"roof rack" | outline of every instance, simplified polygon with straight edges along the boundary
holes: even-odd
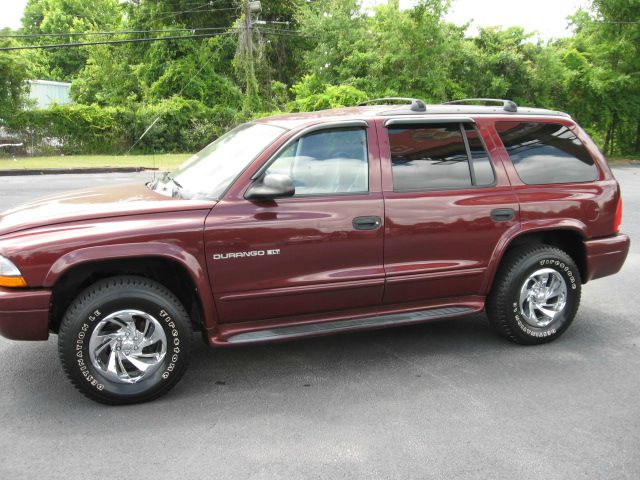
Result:
[[[414,112],[426,112],[426,106],[425,102],[419,99],[403,97],[386,97],[382,98],[378,98],[362,102],[356,106],[363,106],[376,103],[383,104],[391,102],[398,102],[402,101],[406,104],[410,105],[410,110]]]
[[[508,112],[514,113],[518,111],[518,107],[516,103],[510,100],[501,99],[481,98],[470,98],[466,99],[463,99],[451,101],[443,103],[445,105],[483,104],[490,103],[494,103],[502,105],[504,110]]]

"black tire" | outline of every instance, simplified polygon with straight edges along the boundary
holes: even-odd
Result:
[[[66,312],[59,329],[58,350],[64,371],[74,386],[90,399],[103,403],[114,405],[138,403],[152,400],[166,393],[180,380],[188,365],[192,332],[190,320],[186,310],[173,293],[157,282],[142,277],[123,276],[106,279],[93,284],[78,296]],[[156,355],[150,362],[155,362],[148,372],[139,370],[139,379],[134,383],[125,383],[109,377],[117,373],[124,376],[137,369],[123,357],[118,356],[120,363],[115,369],[120,371],[113,373],[100,369],[100,363],[96,364],[90,355],[89,344],[92,338],[111,338],[102,355],[107,355],[115,358],[129,348],[128,353],[132,353],[132,338],[126,338],[128,347],[122,343],[124,332],[136,331],[136,340],[146,338],[140,328],[135,327],[142,322],[146,322],[145,332],[151,332],[148,342],[153,344],[143,348],[143,342],[136,345],[134,355]],[[134,329],[112,327],[120,320],[117,312],[128,312],[133,311],[143,313],[147,317],[128,316],[137,323],[127,324]],[[102,332],[108,333],[106,337],[97,337]],[[145,349],[153,349],[153,353],[144,352]],[[136,356],[134,363],[141,360]],[[165,353],[161,351],[165,344]]]
[[[578,310],[581,294],[581,280],[580,273],[573,259],[565,252],[555,247],[544,245],[518,247],[505,256],[498,271],[490,294],[487,300],[486,308],[490,323],[499,334],[518,344],[533,345],[545,343],[555,340],[570,326]],[[548,326],[533,325],[519,306],[521,289],[529,277],[542,269],[551,269],[558,273],[565,281],[566,292],[564,308],[553,319]]]

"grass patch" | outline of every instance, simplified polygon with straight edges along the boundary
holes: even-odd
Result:
[[[36,157],[23,157],[14,159],[9,157],[0,157],[0,170],[41,169],[64,168],[70,169],[74,168],[101,167],[133,167],[156,168],[162,171],[172,171],[189,158],[191,154],[179,154],[137,155],[92,155]],[[623,157],[608,157],[608,162],[613,165],[625,165],[638,163],[640,158],[637,154]]]
[[[626,157],[622,157],[620,158],[607,158],[607,160],[608,164],[612,166],[631,165],[635,165],[640,164],[640,160],[636,158],[630,157],[632,158]]]
[[[9,157],[0,158],[0,170],[39,169],[64,168],[109,167],[134,167],[157,168],[162,171],[169,170],[173,170],[191,156],[191,154],[163,154],[159,155],[128,155],[112,156],[106,155],[84,156],[27,157],[13,159]]]

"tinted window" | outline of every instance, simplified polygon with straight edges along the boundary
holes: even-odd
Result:
[[[525,122],[497,122],[496,127],[517,172],[523,182],[529,184],[541,184],[583,182],[594,181],[597,177],[597,170],[593,159],[583,144],[569,128],[558,124]]]
[[[339,193],[355,193],[368,191],[368,161],[366,133],[364,129],[341,129],[317,132],[300,138],[286,149],[274,162],[268,169],[266,173],[277,173],[289,175],[292,179],[296,188],[296,195],[310,195]]]
[[[413,126],[390,127],[389,130],[394,190],[401,191],[421,190],[439,188],[470,187],[472,183],[468,156],[459,123],[445,125]]]
[[[483,186],[494,184],[495,178],[491,161],[479,134],[473,125],[469,124],[465,124],[465,133],[467,137],[472,161],[472,165],[475,176],[475,184]]]

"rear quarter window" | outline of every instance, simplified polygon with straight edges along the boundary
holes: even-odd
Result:
[[[521,180],[527,184],[577,183],[594,181],[598,175],[597,167],[592,157],[584,145],[570,128],[560,124],[551,123],[521,122],[504,121],[496,123],[496,128],[501,139]]]

